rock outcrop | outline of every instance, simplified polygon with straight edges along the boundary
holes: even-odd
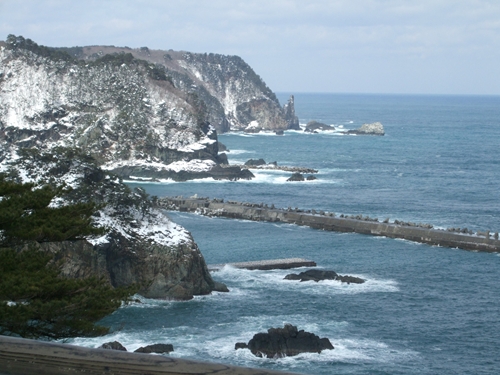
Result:
[[[324,280],[335,280],[350,284],[351,283],[361,284],[366,281],[357,277],[346,275],[345,276],[339,275],[335,272],[330,270],[321,270],[313,269],[311,270],[305,271],[298,274],[290,274],[286,275],[284,279],[289,280],[300,280],[301,282],[308,281],[313,281],[318,282]]]
[[[155,353],[160,354],[167,353],[167,354],[173,351],[174,351],[173,345],[171,344],[151,344],[153,345],[148,345],[144,347],[141,347],[134,351],[134,352],[139,353],[148,353],[146,354]]]
[[[168,354],[174,350],[173,345],[171,344],[154,344],[139,348],[134,351],[136,353],[141,353],[148,354],[152,353],[163,354]],[[105,349],[115,350],[122,351],[128,351],[121,343],[117,341],[112,342],[105,343],[100,346],[100,348]]]
[[[255,167],[265,165],[267,164],[264,159],[260,158],[261,159],[249,159],[244,165],[247,167]]]
[[[354,130],[349,130],[346,132],[347,134],[366,135],[374,135],[381,136],[385,135],[385,131],[383,125],[379,122],[374,122],[376,123],[364,124],[359,128]]]
[[[121,343],[117,341],[112,341],[114,342],[110,342],[102,344],[100,348],[105,349],[123,351],[127,351],[127,350]]]
[[[287,103],[285,104],[283,109],[285,114],[285,120],[287,123],[288,129],[299,130],[300,130],[299,120],[295,113],[294,97],[295,96],[291,95]]]
[[[234,349],[242,349],[247,348],[255,355],[259,357],[278,358],[288,356],[295,356],[302,353],[320,353],[324,350],[335,349],[328,338],[320,338],[316,335],[302,330],[299,331],[296,326],[289,324],[285,324],[284,328],[270,328],[267,333],[257,333],[247,344],[243,343],[237,343]]]
[[[304,130],[306,132],[316,133],[318,130],[325,131],[334,131],[335,127],[316,121],[313,120],[308,122]]]
[[[98,168],[90,158],[75,151],[64,149],[47,153],[29,152],[10,164],[3,161],[2,169],[12,178],[25,182],[71,187],[71,189],[54,201],[55,206],[71,203],[92,201],[101,206],[92,217],[93,224],[107,229],[102,236],[70,241],[34,243],[40,250],[51,253],[55,262],[61,265],[61,275],[70,278],[83,278],[94,276],[104,278],[114,287],[137,285],[139,293],[145,297],[184,300],[191,299],[195,295],[209,294],[212,290],[222,290],[223,286],[214,282],[210,275],[202,255],[191,235],[187,230],[169,220],[159,209],[155,208],[142,189],[131,190],[118,178]]]
[[[298,172],[294,172],[291,177],[287,179],[288,182],[292,182],[303,181],[305,180],[304,176],[300,173]]]

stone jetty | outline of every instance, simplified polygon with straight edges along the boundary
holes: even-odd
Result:
[[[301,258],[286,258],[284,259],[277,259],[254,261],[222,264],[212,265],[207,266],[210,271],[218,271],[226,265],[233,267],[242,269],[255,270],[287,269],[295,268],[300,267],[314,267],[318,265],[313,261]]]
[[[432,225],[408,223],[398,221],[390,222],[386,219],[382,222],[362,215],[354,216],[338,215],[322,211],[277,208],[273,205],[249,203],[230,201],[225,202],[221,199],[172,197],[158,199],[158,204],[166,209],[187,212],[194,212],[204,215],[258,221],[279,222],[299,225],[324,230],[342,232],[348,232],[402,239],[437,246],[456,248],[473,251],[490,252],[500,252],[500,243],[497,232],[492,236],[489,231],[473,233],[465,229],[454,228],[447,230],[434,229]]]

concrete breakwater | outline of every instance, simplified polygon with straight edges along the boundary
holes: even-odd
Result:
[[[423,224],[404,223],[397,220],[391,223],[387,220],[380,221],[359,215],[355,217],[349,217],[321,211],[310,210],[306,211],[292,208],[284,209],[277,208],[272,205],[245,203],[230,201],[225,202],[221,199],[172,197],[166,197],[158,200],[158,204],[166,209],[187,212],[195,212],[203,215],[257,221],[280,222],[299,225],[324,230],[342,232],[353,232],[363,234],[396,238],[437,246],[456,248],[473,251],[490,252],[500,252],[500,243],[497,232],[492,238],[489,232],[479,232],[473,233],[467,230],[454,229],[446,230],[434,229],[431,225]]]
[[[242,262],[222,264],[210,265],[207,266],[210,271],[218,271],[227,265],[237,268],[252,270],[263,270],[284,269],[288,269],[302,267],[314,267],[318,265],[313,261],[302,258],[286,258],[284,259],[276,259],[256,261]]]

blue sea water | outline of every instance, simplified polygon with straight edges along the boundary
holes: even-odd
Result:
[[[118,340],[130,350],[146,344],[160,342],[173,343],[175,350],[171,356],[311,374],[495,374],[500,372],[500,255],[421,245],[406,241],[353,234],[326,232],[290,225],[209,218],[191,214],[168,212],[171,218],[190,230],[209,264],[290,257],[304,257],[317,261],[318,267],[364,278],[367,282],[360,285],[347,285],[334,282],[304,283],[282,280],[289,271],[246,271],[227,267],[212,276],[228,285],[230,292],[198,297],[188,302],[146,300],[120,309],[102,322],[116,330],[107,337],[95,339],[76,338],[73,342],[95,347],[106,341]],[[366,122],[382,121],[386,132],[385,137],[349,136],[332,133],[307,134],[288,130],[284,136],[232,134],[219,135],[219,140],[229,148],[228,156],[231,163],[242,163],[251,158],[260,158],[283,165],[318,168],[317,180],[308,182],[285,182],[291,173],[261,170],[252,181],[225,182],[206,180],[177,183],[130,184],[144,186],[149,194],[159,196],[194,195],[301,208],[433,224],[438,227],[456,227],[500,232],[500,153],[500,97],[325,94],[295,94],[296,111],[302,124],[315,120],[346,129],[354,129]],[[280,359],[255,358],[248,350],[234,350],[234,343],[249,340],[255,333],[290,323],[330,340],[336,349]],[[283,92],[278,97],[283,104],[289,96]]]

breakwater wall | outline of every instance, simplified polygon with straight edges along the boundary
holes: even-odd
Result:
[[[473,251],[490,252],[500,252],[500,243],[497,232],[492,238],[489,232],[479,232],[475,233],[465,230],[445,230],[435,229],[430,225],[403,223],[396,220],[392,223],[387,220],[383,222],[358,215],[357,217],[338,216],[334,214],[321,211],[317,212],[313,210],[307,211],[296,209],[282,209],[262,204],[255,204],[230,201],[226,202],[221,199],[170,197],[158,199],[159,206],[172,210],[187,212],[195,212],[203,215],[257,221],[279,222],[307,226],[316,229],[341,232],[352,232],[362,234],[397,238],[437,246],[456,248]]]

